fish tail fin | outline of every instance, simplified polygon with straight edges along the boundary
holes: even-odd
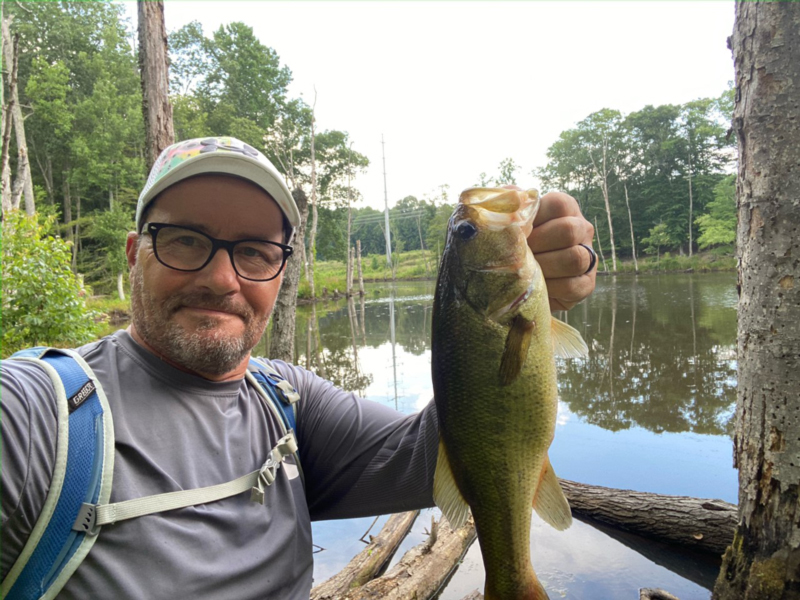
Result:
[[[531,568],[530,575],[523,583],[515,589],[502,592],[492,586],[492,582],[487,579],[484,591],[484,600],[506,600],[510,598],[517,600],[549,600],[549,596]]]
[[[456,530],[465,524],[469,516],[470,510],[456,484],[445,446],[440,437],[436,469],[434,478],[433,493],[434,501],[447,519],[452,529]]]
[[[588,357],[588,347],[578,331],[564,322],[552,317],[551,320],[551,335],[553,342],[554,352],[557,357],[564,358],[584,358]]]
[[[540,482],[534,495],[533,502],[533,507],[541,518],[557,530],[565,530],[571,525],[572,519],[570,507],[547,456],[546,455],[540,478]]]

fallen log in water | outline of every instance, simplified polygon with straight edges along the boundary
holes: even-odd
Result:
[[[391,559],[400,544],[406,536],[421,511],[417,510],[392,515],[377,536],[373,537],[365,548],[349,562],[347,566],[334,576],[312,589],[310,600],[330,600],[342,598],[349,590],[361,586],[379,575]]]
[[[737,506],[720,500],[664,495],[583,484],[561,479],[560,482],[574,514],[585,516],[600,522],[646,537],[721,556],[732,541],[737,519]]]
[[[433,597],[449,578],[465,553],[476,537],[474,524],[471,518],[467,524],[453,532],[446,520],[441,520],[429,539],[409,550],[397,564],[384,575],[342,596],[342,600],[375,600],[379,599],[394,600],[423,600]]]

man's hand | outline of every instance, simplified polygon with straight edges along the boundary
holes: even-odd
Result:
[[[568,310],[591,294],[595,287],[596,265],[587,273],[593,257],[588,250],[578,244],[584,244],[590,247],[594,232],[594,226],[584,218],[575,199],[567,194],[559,192],[551,192],[541,197],[538,211],[528,243],[542,269],[547,285],[551,311]]]

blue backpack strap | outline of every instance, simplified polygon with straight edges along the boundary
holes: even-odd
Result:
[[[248,374],[258,385],[280,419],[284,434],[290,433],[294,434],[296,430],[296,403],[300,397],[292,385],[267,363],[251,358],[249,362]],[[305,486],[303,471],[300,462],[299,449],[292,454],[301,480]]]
[[[105,394],[87,363],[75,351],[43,348],[34,348],[16,354],[12,358],[39,363],[51,377],[57,397],[58,432],[54,472],[44,507],[20,555],[0,587],[1,596],[10,600],[34,598],[52,598],[57,594],[88,553],[97,537],[78,518],[83,503],[107,503],[110,498],[114,451],[113,425]]]
[[[249,362],[249,370],[256,380],[273,401],[275,405],[280,411],[285,430],[296,430],[296,413],[294,405],[300,397],[290,383],[273,369],[261,361],[251,358]]]

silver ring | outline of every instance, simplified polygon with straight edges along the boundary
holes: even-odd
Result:
[[[589,246],[581,243],[577,245],[584,247],[590,254],[591,258],[590,264],[588,268],[584,274],[590,273],[595,266],[597,262],[597,255],[593,249]]]

